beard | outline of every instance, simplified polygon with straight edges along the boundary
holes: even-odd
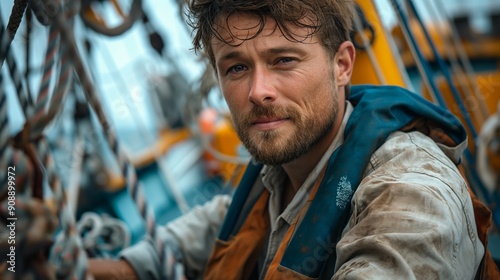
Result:
[[[271,106],[267,107],[259,106],[252,107],[252,110],[248,114],[237,117],[233,117],[233,121],[237,134],[245,147],[257,162],[268,165],[281,165],[292,161],[307,153],[319,142],[324,138],[333,127],[336,120],[338,109],[338,101],[334,90],[331,97],[323,103],[322,108],[314,108],[305,114],[301,115],[297,109],[291,106],[283,107]],[[265,131],[255,131],[251,135],[251,128],[254,121],[260,117],[268,117],[287,118],[289,122],[285,128],[281,128]]]

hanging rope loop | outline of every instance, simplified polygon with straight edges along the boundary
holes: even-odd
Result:
[[[364,12],[359,5],[355,5],[356,9],[356,13],[358,14],[360,20],[361,26],[360,30],[353,30],[350,34],[351,40],[354,46],[358,49],[362,50],[368,48],[368,47],[373,45],[375,38],[375,30],[373,26],[367,19],[364,13]],[[361,35],[357,33],[360,32],[365,32],[364,36],[368,37],[368,42],[365,43],[360,37]]]
[[[132,4],[131,4],[129,13],[119,25],[114,27],[108,27],[92,10],[90,5],[92,1],[84,1],[82,9],[80,13],[81,18],[85,25],[94,31],[101,34],[112,37],[121,35],[130,29],[137,20],[142,16],[142,0],[133,0]],[[117,7],[117,5],[114,1],[110,1],[113,2]],[[116,8],[120,11],[122,9]]]

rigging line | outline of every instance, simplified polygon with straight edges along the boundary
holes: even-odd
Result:
[[[446,104],[440,95],[434,94],[439,92],[435,84],[434,80],[430,79],[428,75],[432,73],[430,66],[423,56],[414,38],[410,32],[409,25],[403,13],[401,8],[396,0],[391,0],[391,2],[397,11],[396,14],[400,23],[401,28],[410,48],[414,51],[418,58],[416,60],[417,66],[419,67],[419,71],[423,70],[422,77],[425,81],[426,85],[430,86],[429,90],[434,97],[443,108],[447,108]],[[474,158],[470,152],[468,148],[464,151],[465,161],[474,166]],[[484,187],[480,181],[476,180],[476,184],[486,197],[488,203],[491,200],[488,193],[484,193]],[[473,178],[475,175],[474,170],[471,170]],[[436,93],[432,93],[433,90]]]
[[[56,54],[59,50],[59,35],[57,29],[52,25],[49,30],[49,35],[47,39],[47,48],[45,56],[43,69],[42,76],[34,110],[34,114],[31,121],[35,123],[41,118],[45,115],[45,107],[49,98],[48,94],[54,66]]]
[[[75,221],[69,210],[64,189],[62,188],[60,180],[55,169],[55,164],[46,140],[43,136],[33,144],[35,148],[37,160],[41,165],[45,167],[48,184],[53,192],[57,217],[59,218],[63,230],[62,241],[66,247],[59,250],[53,250],[51,257],[52,263],[57,265],[59,272],[78,279],[93,278],[88,275],[86,266],[87,258],[84,250],[80,245],[80,241],[75,229]],[[63,63],[61,71],[54,96],[51,101],[51,105],[56,101],[58,108],[63,100],[57,100],[57,96],[64,96],[67,90],[71,80],[71,66],[67,63],[68,57],[67,50],[63,48],[62,58]],[[68,19],[65,14],[66,23]],[[33,130],[28,133],[34,133]],[[65,245],[69,244],[69,248]]]
[[[27,0],[14,0],[14,4],[11,13],[7,27],[7,29],[12,40],[14,38],[17,31],[23,18],[24,12],[27,6]]]
[[[80,238],[76,233],[76,222],[71,212],[66,193],[62,186],[61,181],[56,171],[54,159],[50,151],[49,145],[46,139],[43,136],[36,144],[37,157],[39,162],[42,163],[45,168],[47,176],[47,180],[53,194],[55,204],[56,214],[59,219],[61,227],[63,231],[63,237],[70,242],[76,242],[77,244]],[[73,258],[67,259],[63,256],[56,253],[51,255],[52,263],[57,265],[60,269],[69,270],[72,275],[74,273],[78,276],[77,279],[85,279],[84,274],[85,276],[87,268],[79,266],[77,263],[80,258],[86,260],[86,255],[83,248],[77,246],[71,249],[74,254]]]
[[[486,119],[489,115],[489,111],[481,91],[479,86],[477,83],[477,78],[475,72],[469,59],[464,48],[463,44],[460,40],[457,28],[455,24],[452,20],[449,20],[452,38],[458,54],[466,73],[466,75],[469,79],[476,99],[479,103],[480,109],[484,119]],[[434,1],[437,6],[437,13],[447,15],[446,10],[444,7],[442,0]]]
[[[32,129],[30,132],[30,138],[37,138],[59,113],[63,108],[62,104],[66,97],[74,77],[72,72],[73,68],[70,61],[70,57],[67,55],[66,46],[63,45],[59,51],[61,58],[59,62],[60,66],[60,71],[58,79],[51,98],[47,112],[44,114],[37,112],[40,116],[31,120],[32,124]],[[39,106],[39,110],[45,111],[43,106]],[[39,102],[48,102],[42,100]]]
[[[54,195],[54,199],[57,213],[63,229],[63,238],[75,246],[75,248],[64,249],[77,253],[70,259],[58,255],[58,251],[52,255],[52,260],[60,269],[72,275],[76,275],[78,280],[88,278],[87,269],[85,265],[87,257],[82,247],[78,245],[81,241],[76,231],[76,223],[73,214],[72,205],[68,199],[71,198],[67,196],[56,170],[53,158],[47,140],[42,136],[37,143],[36,149],[38,158],[46,168],[47,180]],[[56,98],[58,96],[65,97],[72,79],[72,68],[68,60],[68,56],[63,46],[63,52],[62,56],[63,63],[62,72],[59,78],[58,85],[54,93],[54,97],[51,101],[62,104],[64,100]]]
[[[392,4],[396,11],[396,16],[398,20],[398,24],[406,41],[410,51],[411,52],[420,75],[433,100],[434,103],[439,105],[444,108],[448,108],[446,104],[440,95],[436,94],[439,92],[436,86],[434,85],[429,76],[432,72],[432,70],[427,62],[424,57],[420,49],[416,43],[414,38],[409,31],[408,23],[404,20],[403,15],[400,11],[399,7],[395,1],[396,0],[391,0],[391,4]]]
[[[30,192],[31,178],[34,176],[23,176],[25,178],[17,178],[22,176],[24,172],[24,175],[28,174],[32,174],[29,167],[31,164],[21,152],[15,151],[8,145],[11,137],[10,133],[8,111],[6,90],[4,90],[5,84],[4,75],[0,74],[0,162],[5,164],[8,166],[16,166],[14,167],[20,170],[16,170],[16,190],[24,190],[25,195],[31,196]],[[7,187],[8,172],[0,172],[2,174],[0,177],[0,187]],[[2,193],[5,190],[1,189]],[[0,22],[1,24],[1,17]]]
[[[416,41],[416,40],[412,34],[410,26],[408,21],[404,14],[402,9],[397,0],[391,0],[391,2],[396,9],[398,18],[403,26],[403,28],[408,36],[409,40],[409,45],[413,45],[414,48],[417,55],[416,61],[418,61],[422,64],[424,76],[427,80],[433,91],[437,101],[440,106],[447,109],[449,112],[449,108],[441,95],[439,90],[436,85],[433,79],[431,79],[430,75],[433,74],[432,68],[425,58]]]
[[[0,13],[0,38],[1,36],[0,45],[0,67],[2,66],[5,59],[9,50],[10,44],[11,44],[15,34],[11,36],[9,29],[6,28],[3,23],[2,15]],[[12,10],[16,9],[16,5],[14,5]],[[8,24],[11,24],[11,21],[9,21]],[[6,33],[3,35],[1,34]]]
[[[68,45],[68,49],[70,56],[74,63],[75,68],[83,87],[87,101],[92,106],[103,129],[103,133],[109,145],[119,164],[121,173],[126,179],[128,189],[134,201],[138,207],[142,218],[146,221],[146,227],[148,235],[152,238],[157,252],[159,256],[161,266],[165,272],[173,273],[183,267],[175,264],[175,258],[171,249],[165,244],[158,231],[156,224],[154,213],[148,205],[143,192],[142,184],[138,181],[136,173],[126,155],[123,151],[117,140],[116,136],[105,115],[100,102],[97,98],[94,87],[84,66],[77,48],[73,32],[67,27],[65,18],[60,13],[51,18],[61,31],[61,37]],[[33,0],[33,5],[39,8],[43,8],[42,0]]]
[[[412,0],[406,0],[409,4],[410,8],[414,14],[422,30],[438,64],[450,88],[453,96],[468,127],[473,139],[477,139],[477,134],[476,129],[473,123],[472,123],[470,115],[467,109],[464,105],[456,88],[453,83],[453,80],[451,76],[448,68],[445,62],[437,50],[435,45],[416,8]]]
[[[38,160],[45,168],[47,176],[48,183],[53,193],[56,207],[56,213],[60,221],[64,236],[69,242],[75,242],[76,246],[74,249],[75,257],[69,260],[56,254],[52,258],[53,263],[60,264],[60,267],[67,269],[78,277],[77,279],[84,279],[86,274],[86,266],[82,267],[80,263],[86,263],[86,255],[82,247],[78,247],[79,238],[76,234],[76,230],[75,220],[71,211],[72,208],[68,201],[56,170],[54,160],[47,141],[43,136],[36,143],[36,152]],[[67,91],[72,80],[71,72],[72,68],[68,61],[68,55],[64,46],[60,49],[62,58],[62,65],[61,72],[59,76],[57,86],[54,93],[54,97],[50,102],[56,102],[59,109],[63,101],[62,99]],[[33,129],[30,133],[37,133]]]
[[[31,115],[32,105],[32,100],[27,95],[27,93],[23,83],[22,76],[17,67],[17,63],[13,55],[10,47],[9,36],[6,30],[4,30],[4,26],[0,14],[0,53],[4,54],[6,58],[8,69],[21,106],[23,112],[26,119]]]
[[[364,48],[370,60],[376,74],[377,78],[381,85],[387,85],[387,81],[383,72],[374,53],[372,44],[367,37],[364,31],[360,14],[358,11],[354,13],[354,26],[357,33],[360,37],[362,41]],[[361,7],[357,6],[360,12],[362,12]]]
[[[396,0],[391,0],[391,2],[395,8],[397,12],[398,19],[402,25],[403,34],[409,39],[409,45],[413,45],[413,46],[418,57],[415,62],[421,61],[424,71],[423,77],[428,81],[432,89],[437,93],[439,92],[435,84],[434,80],[429,79],[428,75],[432,73],[430,66],[423,56],[414,38],[410,32],[410,28],[408,22],[405,17],[400,6]],[[472,167],[474,164],[474,158],[470,152],[468,147],[464,152],[465,159]],[[488,193],[484,193],[485,188],[480,181],[476,180],[476,184],[483,193],[487,200],[487,202],[491,201]],[[439,103],[443,108],[447,108],[447,106],[443,99],[441,95],[434,94]],[[472,175],[473,177],[476,176],[474,170],[471,169]]]
[[[174,199],[182,212],[187,213],[190,208],[187,202],[179,190],[181,189],[172,177],[172,175],[169,169],[165,164],[165,162],[160,158],[161,156],[160,152],[157,147],[157,145],[153,145],[151,149],[153,156],[161,171],[161,176],[165,181],[167,189],[169,189],[174,197]],[[102,54],[104,59],[109,58],[107,65],[109,70],[119,74],[117,76],[119,80],[116,84],[121,88],[122,88],[121,93],[127,93],[131,97],[130,91],[125,87],[126,81],[118,70],[118,68],[111,54],[105,45],[103,46],[101,45],[103,50],[106,52],[106,55]],[[150,132],[145,129],[146,126],[142,118],[133,113],[133,109],[129,103],[125,102],[127,110],[132,117],[135,123],[141,134],[147,138],[146,141],[152,144],[156,143]],[[112,66],[115,69],[111,69]]]
[[[384,34],[385,38],[387,38],[387,40],[390,50],[392,50],[396,55],[394,55],[394,60],[403,79],[406,88],[413,92],[415,92],[415,90],[411,81],[409,77],[408,72],[405,67],[402,59],[400,55],[397,55],[399,51],[394,41],[394,39],[387,27],[381,20],[380,23],[381,28],[380,28]],[[379,20],[381,16],[378,9],[376,10]],[[374,2],[373,4],[375,6],[376,6]]]
[[[25,63],[26,67],[24,75],[25,79],[27,82],[27,86],[28,96],[32,96],[31,93],[30,83],[29,82],[30,74],[31,68],[30,70],[31,55],[30,50],[31,52],[31,40],[30,42],[32,35],[32,16],[31,9],[28,4],[25,12],[26,14],[26,33],[25,52],[26,56],[25,59]]]
[[[450,62],[452,68],[452,72],[456,74],[455,82],[459,84],[459,85],[462,90],[462,94],[465,100],[467,100],[467,97],[471,97],[475,96],[474,92],[472,91],[471,86],[475,77],[471,78],[471,77],[467,75],[461,67],[458,61],[457,54],[452,42],[451,43],[444,29],[445,27],[439,24],[438,24],[436,29],[439,33],[440,37],[443,41],[445,47],[448,51],[448,58]],[[436,21],[439,19],[438,12],[429,0],[426,0],[430,11],[430,13]],[[481,114],[476,116],[480,117],[479,123],[483,123],[487,116],[484,111],[479,108]],[[476,99],[480,106],[482,103],[484,106],[484,101],[481,99]],[[457,78],[462,76],[467,81],[463,82]],[[470,101],[474,103],[474,100]]]
[[[4,88],[5,84],[4,83],[3,75],[1,73],[1,67],[0,69],[0,154],[4,152],[7,147],[9,139],[10,139],[9,120],[7,112],[7,102],[6,91]]]

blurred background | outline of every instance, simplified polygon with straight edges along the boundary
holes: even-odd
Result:
[[[0,44],[0,121],[1,171],[14,164],[20,171],[15,175],[20,206],[18,214],[31,217],[18,232],[46,231],[46,237],[30,241],[42,248],[50,248],[50,237],[63,235],[65,228],[73,228],[88,256],[113,258],[121,249],[135,243],[148,233],[145,220],[154,215],[157,224],[163,224],[218,194],[232,193],[250,156],[236,138],[225,104],[206,58],[192,50],[190,27],[186,23],[183,0],[52,0],[46,1],[2,0],[0,6],[2,33]],[[355,0],[360,9],[352,38],[357,44],[358,54],[353,84],[393,84],[408,88],[459,116],[469,132],[469,149],[464,157],[464,171],[476,195],[492,210],[494,223],[489,246],[495,259],[500,260],[500,243],[498,239],[500,174],[500,0],[427,0],[423,1]],[[6,202],[7,175],[1,175],[1,201]],[[35,220],[48,225],[41,230],[35,226]],[[34,238],[23,234],[18,238]]]

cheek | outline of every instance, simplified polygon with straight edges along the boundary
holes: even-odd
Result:
[[[241,118],[241,116],[244,112],[244,105],[243,101],[242,101],[237,98],[235,98],[235,95],[229,95],[225,94],[224,97],[226,103],[230,111],[231,117],[233,120],[237,120]]]
[[[303,105],[306,110],[313,115],[317,115],[318,111],[326,107],[329,107],[332,101],[334,93],[334,88],[331,82],[327,81],[327,78],[320,80],[316,80],[310,79],[309,86],[305,87],[302,91],[303,92],[302,99]],[[323,74],[317,77],[328,77]]]
[[[242,104],[242,101],[247,100],[248,100],[248,92],[244,83],[240,82],[227,82],[219,85],[222,91],[224,99],[225,99],[227,103]]]

